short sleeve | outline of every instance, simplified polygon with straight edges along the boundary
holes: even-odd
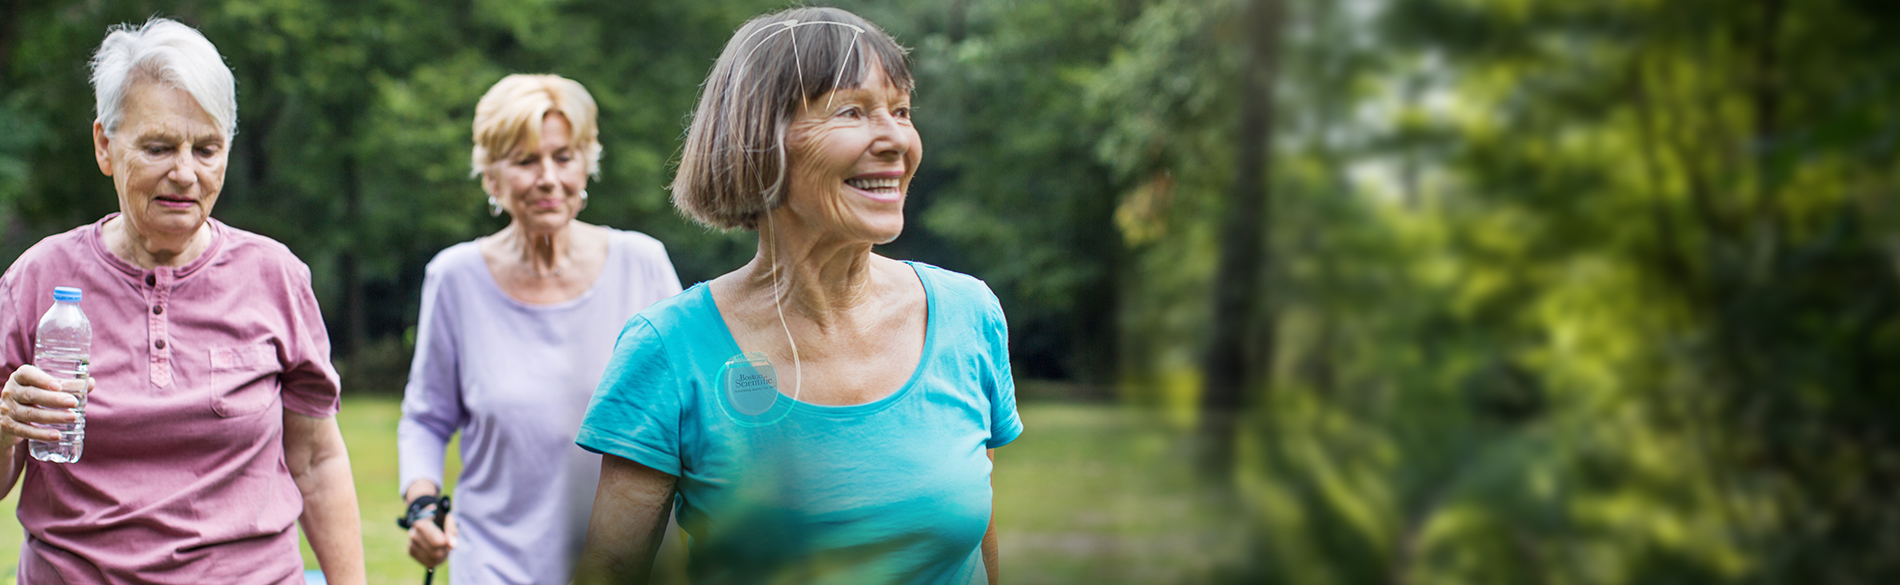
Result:
[[[986,443],[986,447],[993,449],[1008,444],[1020,436],[1023,426],[1016,406],[1014,381],[1008,348],[1008,330],[1007,321],[997,298],[985,288],[987,304],[985,314],[984,332],[989,368],[984,385],[991,408],[991,437]]]
[[[285,267],[286,279],[283,295],[288,304],[289,339],[283,349],[285,369],[281,376],[284,406],[287,410],[315,418],[326,418],[336,414],[340,406],[340,379],[330,360],[330,344],[318,304],[311,287],[309,269],[300,262],[292,261]]]
[[[587,451],[618,456],[674,476],[682,473],[680,454],[681,382],[672,368],[663,340],[652,324],[644,316],[635,316],[623,329],[609,362],[584,416],[576,443]]]

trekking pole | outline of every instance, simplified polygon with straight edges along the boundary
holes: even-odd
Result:
[[[419,518],[420,509],[434,505],[434,510],[430,513],[435,524],[446,534],[446,521],[451,508],[451,501],[449,496],[444,495],[439,498],[432,496],[423,496],[419,498],[412,504],[410,513],[398,518],[397,523],[401,528],[410,529]],[[426,567],[424,585],[432,585],[435,567]]]
[[[450,498],[445,495],[439,501],[434,516],[434,521],[438,528],[444,531],[446,537],[446,528],[445,524],[450,510]],[[427,567],[425,576],[424,585],[432,585],[435,567]]]

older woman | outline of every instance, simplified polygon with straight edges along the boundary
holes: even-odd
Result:
[[[706,81],[673,188],[675,206],[708,227],[756,229],[758,252],[749,264],[648,309],[627,324],[579,432],[579,445],[605,454],[581,580],[645,580],[657,532],[677,499],[679,523],[691,537],[690,571],[696,582],[962,583],[997,578],[995,531],[991,521],[991,451],[1020,434],[1008,364],[1004,314],[987,286],[973,278],[924,264],[890,260],[871,251],[901,233],[905,193],[921,159],[922,143],[910,119],[911,80],[902,48],[873,24],[840,9],[798,8],[756,18],[737,30]]]
[[[307,267],[276,241],[225,225],[210,216],[221,189],[236,118],[235,81],[214,46],[195,30],[173,21],[155,18],[143,25],[114,27],[91,62],[98,117],[92,126],[97,164],[115,184],[120,212],[40,242],[20,257],[0,280],[0,366],[10,373],[0,399],[1,468],[24,472],[18,516],[27,533],[18,571],[22,583],[136,582],[143,583],[302,583],[303,570],[296,529],[300,521],[330,583],[362,583],[364,576],[357,505],[347,453],[334,416],[339,406],[339,386]],[[94,329],[83,459],[66,465],[28,459],[21,439],[57,440],[57,432],[31,424],[73,421],[74,395],[61,392],[54,377],[31,365],[37,317],[49,307],[54,286],[78,286]]]
[[[579,83],[553,75],[508,75],[478,102],[474,123],[473,174],[479,176],[493,214],[507,213],[510,223],[495,234],[443,250],[427,267],[414,358],[399,425],[402,488],[415,518],[425,517],[442,483],[444,448],[459,429],[463,470],[446,535],[429,522],[414,522],[409,554],[431,568],[447,557],[456,583],[566,583],[582,543],[600,468],[599,456],[582,451],[572,442],[592,389],[604,369],[620,325],[644,307],[680,292],[680,285],[661,242],[640,233],[592,225],[574,219],[587,204],[586,179],[597,172],[600,153],[594,100]]]

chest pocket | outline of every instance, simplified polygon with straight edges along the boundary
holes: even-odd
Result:
[[[278,375],[282,369],[276,355],[275,346],[268,342],[237,346],[209,348],[209,386],[212,411],[223,417],[235,417],[256,413],[270,407],[278,398]]]

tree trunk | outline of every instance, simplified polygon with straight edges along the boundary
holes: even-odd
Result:
[[[1269,378],[1274,354],[1272,312],[1262,301],[1262,276],[1270,270],[1271,255],[1267,249],[1270,202],[1269,183],[1276,53],[1282,18],[1281,0],[1252,0],[1245,10],[1247,22],[1246,58],[1241,82],[1240,119],[1236,141],[1236,173],[1229,192],[1221,235],[1220,258],[1213,294],[1213,320],[1204,367],[1200,425],[1202,470],[1214,478],[1226,478],[1232,471],[1238,423],[1250,390]]]

